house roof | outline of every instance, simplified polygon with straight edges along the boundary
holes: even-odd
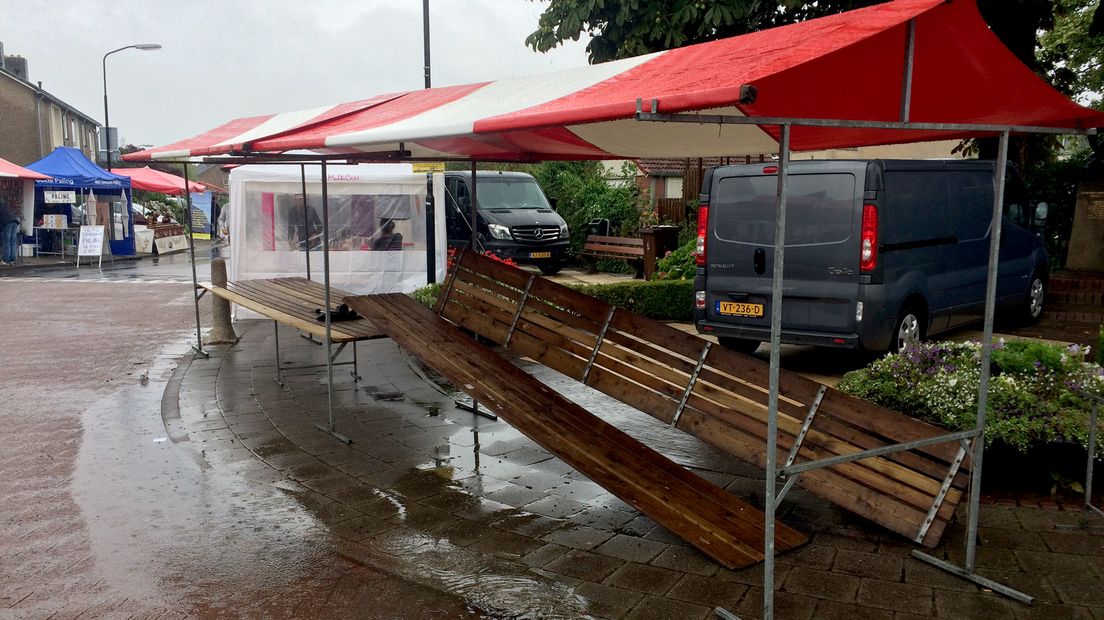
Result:
[[[87,115],[49,92],[13,73],[0,67],[0,76],[5,77],[39,94],[56,105],[79,117],[86,122],[99,128],[100,123],[95,119]]]

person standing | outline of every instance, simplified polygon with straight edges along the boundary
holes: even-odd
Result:
[[[18,237],[21,221],[19,216],[14,213],[6,203],[0,201],[0,247],[2,247],[2,256],[0,256],[0,264],[9,265],[14,264],[19,240]]]

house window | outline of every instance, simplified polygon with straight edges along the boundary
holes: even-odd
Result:
[[[670,177],[666,179],[666,184],[664,198],[673,199],[681,199],[683,196],[683,178],[677,177]]]

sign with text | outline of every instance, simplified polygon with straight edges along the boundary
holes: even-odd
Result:
[[[48,190],[43,192],[44,198],[44,202],[48,204],[73,204],[76,199],[76,191],[54,190]]]
[[[416,162],[412,164],[413,173],[428,173],[437,172],[441,173],[445,172],[445,162]]]
[[[95,226],[81,226],[78,244],[78,257],[87,256],[101,256],[103,251],[105,226],[100,225]]]

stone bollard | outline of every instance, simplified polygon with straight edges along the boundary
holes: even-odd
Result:
[[[208,340],[209,344],[234,344],[239,340],[232,327],[230,301],[212,294],[213,313],[212,324],[212,331]],[[227,287],[226,265],[224,258],[213,258],[211,262],[211,278],[214,285],[220,287]]]

